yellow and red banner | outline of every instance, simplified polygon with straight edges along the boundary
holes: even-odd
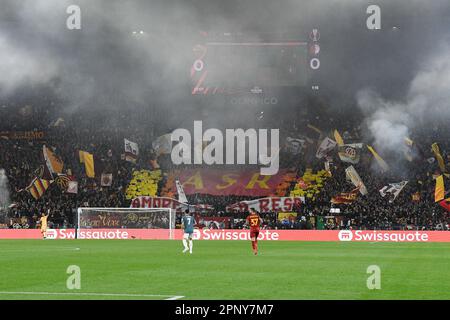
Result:
[[[200,194],[223,195],[269,196],[276,194],[277,186],[284,181],[284,177],[289,172],[285,169],[280,169],[276,175],[261,175],[259,170],[248,170],[244,171],[228,169],[229,170],[205,169],[187,169],[176,173],[176,175],[181,183],[186,194],[189,195],[198,193]],[[171,181],[173,185],[167,186],[173,190],[176,190],[175,182]]]
[[[353,203],[356,199],[359,192],[359,188],[355,188],[355,189],[349,192],[343,192],[333,197],[332,196],[331,203],[336,204],[349,204]]]
[[[36,200],[42,197],[42,196],[48,188],[51,182],[50,181],[38,178],[35,178],[31,183],[26,189]]]
[[[444,184],[443,175],[441,175],[436,178],[435,195],[435,202],[438,202],[444,199],[445,195],[445,189]]]

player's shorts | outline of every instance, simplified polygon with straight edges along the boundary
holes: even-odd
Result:
[[[259,234],[259,230],[257,231],[250,231],[250,238],[255,238],[257,239]]]
[[[184,232],[184,237],[185,239],[189,238],[192,239],[193,231],[191,232]]]
[[[41,232],[46,232],[47,230],[47,226],[41,226],[40,230],[41,228]]]

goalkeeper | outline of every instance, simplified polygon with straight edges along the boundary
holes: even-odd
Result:
[[[194,226],[196,223],[195,219],[190,214],[189,210],[187,209],[182,219],[182,229],[184,229],[183,242],[184,248],[183,253],[185,253],[189,250],[190,254],[192,254],[193,244],[192,235],[194,231]],[[189,242],[189,247],[188,244],[188,240]]]
[[[44,240],[47,236],[47,221],[50,213],[50,209],[48,209],[48,212],[46,216],[45,213],[42,213],[40,220],[39,218],[40,224],[40,230]]]

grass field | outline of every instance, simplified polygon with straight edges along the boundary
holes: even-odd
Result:
[[[194,255],[182,254],[181,241],[104,240],[0,240],[0,299],[226,299],[450,299],[450,246],[445,243],[408,243],[294,242],[260,242],[260,255],[253,256],[249,241],[197,241],[194,245]],[[66,272],[69,265],[78,265],[81,271],[81,290],[67,290],[66,281],[69,276]],[[366,272],[369,265],[378,265],[381,270],[381,290],[369,290],[365,284],[369,276]]]

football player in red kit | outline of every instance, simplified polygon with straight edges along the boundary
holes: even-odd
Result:
[[[250,227],[250,237],[254,254],[257,255],[258,251],[258,246],[257,242],[261,223],[262,223],[262,220],[254,208],[250,208],[250,214],[248,215],[246,219],[247,223]]]

